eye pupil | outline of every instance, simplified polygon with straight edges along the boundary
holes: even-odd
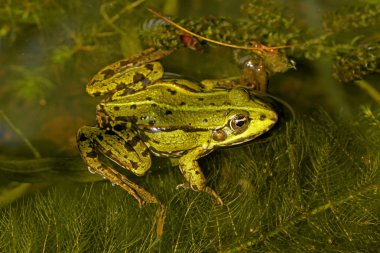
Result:
[[[237,122],[235,123],[237,127],[241,127],[245,125],[244,124],[247,122],[244,120],[245,121],[241,120],[237,120],[239,121],[235,121]]]
[[[237,114],[239,115],[234,115],[230,121],[230,126],[231,130],[235,131],[236,133],[240,133],[244,131],[248,128],[248,118],[244,115]]]

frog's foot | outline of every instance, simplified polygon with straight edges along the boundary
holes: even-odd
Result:
[[[129,180],[129,179],[122,175],[118,175],[115,173],[115,177],[109,180],[114,184],[118,185],[119,186],[125,190],[130,194],[138,201],[140,208],[147,203],[152,203],[157,204],[161,206],[162,205],[160,201],[152,194],[137,184]],[[108,176],[111,171],[108,171]],[[113,173],[114,171],[112,170]]]
[[[134,183],[124,176],[119,174],[112,169],[108,168],[106,173],[99,172],[99,170],[95,170],[95,172],[107,178],[114,184],[116,184],[125,190],[137,200],[140,208],[147,203],[153,203],[159,206],[156,212],[154,224],[155,224],[157,237],[159,238],[163,235],[166,213],[166,209],[164,205],[152,194],[147,191],[135,183]]]
[[[162,204],[161,203],[158,209],[157,208],[155,219],[156,233],[158,238],[160,238],[163,234],[164,225],[166,216],[166,207]]]
[[[131,181],[126,177],[121,174],[112,168],[102,164],[96,156],[92,160],[86,159],[87,163],[89,163],[89,168],[91,168],[91,171],[100,175],[109,180],[113,185],[117,185],[124,189],[138,201],[140,208],[144,205],[148,203],[153,203],[162,206],[161,202],[152,194],[137,184]]]
[[[217,203],[221,205],[222,207],[224,204],[222,200],[218,194],[211,188],[207,186],[202,190],[202,191],[207,193],[211,195],[216,199]]]
[[[200,191],[205,192],[209,194],[215,198],[218,204],[220,204],[222,207],[224,204],[220,196],[211,188],[207,186],[206,185],[203,189],[199,189],[195,186],[191,186],[191,184],[187,182],[180,184],[176,186],[176,188],[177,190],[181,188],[187,189],[191,189],[195,191]]]
[[[182,188],[183,189],[190,189],[190,184],[188,182],[184,182],[186,183],[179,184],[176,186],[176,190],[178,190]]]

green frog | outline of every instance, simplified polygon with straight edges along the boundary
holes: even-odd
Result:
[[[165,76],[163,67],[157,60],[169,53],[158,53],[152,50],[146,50],[140,54],[114,63],[99,71],[87,85],[86,92],[93,96],[108,95],[96,108],[97,126],[84,126],[79,129],[77,136],[78,147],[82,156],[90,171],[97,173],[124,189],[129,193],[139,202],[140,206],[146,203],[156,203],[161,205],[160,201],[153,195],[104,162],[105,157],[140,177],[147,172],[151,166],[151,155],[162,157],[178,158],[179,168],[185,182],[179,186],[207,193],[214,197],[219,204],[223,204],[222,200],[216,192],[206,184],[206,180],[197,160],[219,147],[228,147],[250,141],[271,129],[275,124],[278,118],[276,112],[269,106],[242,88],[230,88],[231,84],[227,82],[224,89],[223,79],[217,80],[213,83],[209,79],[206,84],[187,80],[173,75]]]

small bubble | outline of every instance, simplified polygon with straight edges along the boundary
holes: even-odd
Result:
[[[112,181],[111,185],[114,186],[117,184],[113,182]]]

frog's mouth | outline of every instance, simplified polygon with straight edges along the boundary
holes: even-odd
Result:
[[[271,130],[272,128],[275,123],[266,129],[262,131],[255,135],[253,135],[248,138],[242,139],[241,141],[237,141],[230,145],[231,146],[235,146],[239,145],[252,141],[256,139],[260,136],[264,135],[265,133],[269,132],[270,128]]]
[[[244,133],[237,134],[233,132],[230,128],[226,127],[218,129],[213,130],[213,139],[215,142],[215,146],[222,147],[236,146],[253,140],[257,138],[258,137],[263,135],[271,130],[276,123],[278,119],[275,113],[269,120],[272,122],[264,129],[263,130],[256,133],[248,136],[244,135]],[[230,137],[228,139],[228,136],[232,136]]]

